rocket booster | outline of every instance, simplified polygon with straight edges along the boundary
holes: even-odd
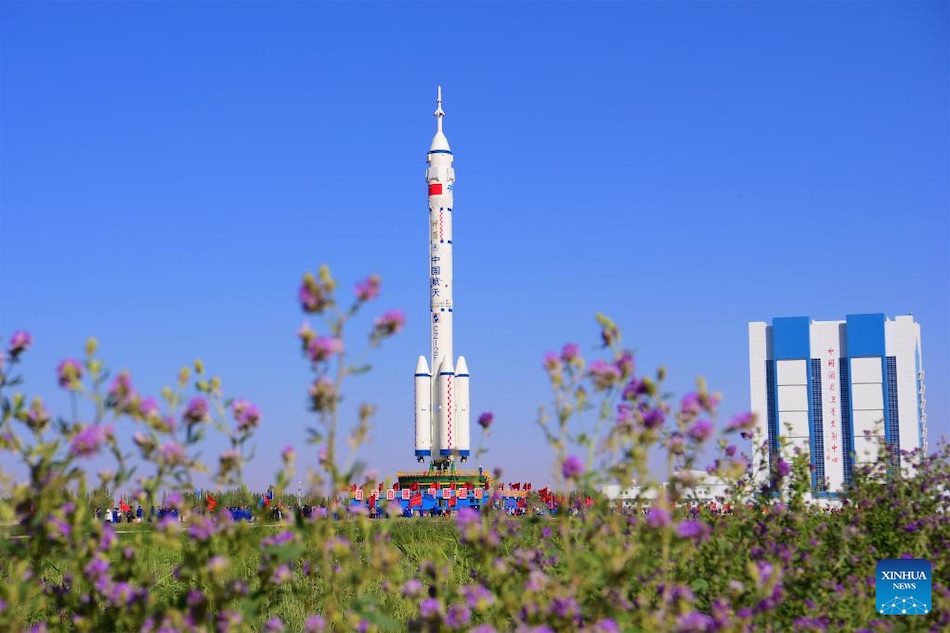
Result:
[[[418,361],[415,377],[415,455],[422,462],[426,457],[451,458],[456,455],[464,461],[470,454],[469,431],[468,370],[463,357],[458,360],[458,373],[453,365],[453,224],[452,219],[455,176],[452,152],[443,130],[443,112],[440,86],[436,108],[437,129],[427,156],[426,178],[429,206],[429,244],[428,251],[431,358],[431,374],[422,356]],[[460,378],[465,384],[459,389]]]

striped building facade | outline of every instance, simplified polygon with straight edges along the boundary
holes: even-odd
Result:
[[[855,464],[878,458],[880,440],[885,439],[895,463],[900,463],[900,451],[927,447],[924,372],[922,367],[920,328],[911,315],[887,319],[884,314],[848,315],[844,321],[813,321],[807,317],[773,318],[771,325],[757,321],[749,324],[751,408],[758,422],[760,437],[767,440],[769,458],[779,455],[780,438],[785,438],[784,458],[789,459],[796,446],[810,455],[813,496],[835,497],[850,484]]]

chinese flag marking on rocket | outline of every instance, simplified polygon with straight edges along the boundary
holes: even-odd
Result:
[[[438,195],[442,195],[442,183],[430,183],[429,186],[429,196]]]

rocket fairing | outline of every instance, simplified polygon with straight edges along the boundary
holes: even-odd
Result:
[[[435,113],[437,128],[427,155],[426,177],[429,205],[429,244],[428,253],[430,314],[431,374],[422,356],[417,364],[415,379],[415,453],[419,462],[428,457],[447,459],[457,456],[464,462],[470,454],[469,437],[470,408],[467,364],[461,356],[458,360],[458,371],[453,366],[453,243],[452,222],[454,181],[453,154],[443,130],[443,112],[440,86]]]

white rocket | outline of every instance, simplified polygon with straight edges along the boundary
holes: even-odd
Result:
[[[429,456],[442,461],[457,456],[464,462],[470,454],[470,429],[469,373],[464,357],[460,357],[453,367],[453,303],[452,299],[453,265],[452,219],[454,181],[453,156],[442,128],[444,114],[439,86],[436,112],[437,129],[427,156],[426,180],[428,187],[429,213],[429,247],[428,251],[431,351],[431,373],[424,356],[419,356],[415,374],[415,455],[420,462]]]

